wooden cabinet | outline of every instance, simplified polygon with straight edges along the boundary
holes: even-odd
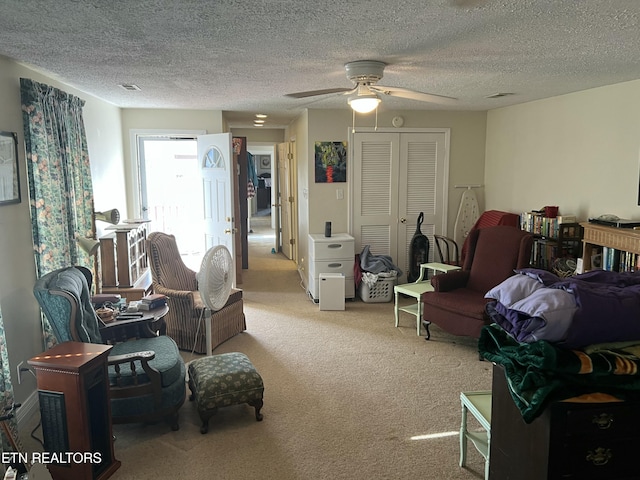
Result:
[[[34,369],[36,374],[45,451],[61,459],[47,465],[53,480],[104,480],[113,474],[121,464],[115,458],[114,452],[107,368],[107,355],[112,346],[74,342],[64,342],[27,361]]]
[[[638,437],[637,425],[640,420],[640,402],[609,402],[603,403],[553,402],[531,424],[526,424],[512,399],[502,367],[494,365],[492,396],[489,480],[529,480],[552,479],[607,480],[639,478],[636,456]]]
[[[106,294],[116,294],[121,295],[122,298],[126,299],[127,303],[140,300],[145,296],[151,294],[153,290],[151,271],[148,269],[136,282],[132,287],[102,287],[101,293]]]
[[[269,209],[271,202],[271,187],[267,188],[260,188],[256,189],[257,201],[257,209],[262,210]]]
[[[102,293],[119,293],[129,301],[138,300],[151,291],[151,279],[146,248],[147,230],[147,223],[126,223],[107,228],[113,232],[100,239],[101,249]]]
[[[583,270],[587,271],[596,268],[604,268],[617,271],[637,271],[640,264],[640,231],[628,228],[617,228],[586,222],[581,224],[584,230],[583,241]],[[611,256],[610,260],[606,261],[605,256]]]

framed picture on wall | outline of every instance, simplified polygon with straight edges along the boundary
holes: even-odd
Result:
[[[18,203],[21,201],[20,196],[19,173],[18,162],[18,148],[17,133],[0,131],[0,205],[7,204]]]
[[[347,142],[335,141],[327,141],[323,142],[315,142],[315,183],[325,183],[346,182],[347,158]]]
[[[260,173],[266,172],[270,172],[271,170],[271,156],[269,155],[257,155],[257,160],[256,162],[258,169]]]

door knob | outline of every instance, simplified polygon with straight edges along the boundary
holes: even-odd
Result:
[[[400,219],[400,221],[403,225],[404,224],[407,222],[407,219],[403,217],[403,218]]]

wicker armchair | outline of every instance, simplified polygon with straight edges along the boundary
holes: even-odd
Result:
[[[224,307],[216,312],[209,312],[202,301],[198,289],[196,273],[185,265],[180,255],[174,236],[161,232],[152,232],[147,239],[147,248],[152,276],[152,285],[154,293],[165,294],[168,298],[169,312],[165,318],[166,326],[166,334],[174,339],[180,349],[210,354],[207,350],[207,346],[204,323],[200,323],[202,318],[211,322],[211,345],[212,349],[238,333],[247,329],[243,307],[242,290],[233,289]]]

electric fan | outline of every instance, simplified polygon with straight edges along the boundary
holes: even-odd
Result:
[[[233,281],[233,263],[231,255],[228,249],[223,245],[217,245],[206,252],[203,258],[199,272],[197,273],[198,289],[201,299],[206,307],[201,316],[196,334],[196,338],[194,344],[194,350],[196,345],[202,318],[206,315],[207,319],[205,326],[206,334],[207,354],[211,355],[211,323],[210,319],[211,313],[220,310],[226,303],[229,297]]]

